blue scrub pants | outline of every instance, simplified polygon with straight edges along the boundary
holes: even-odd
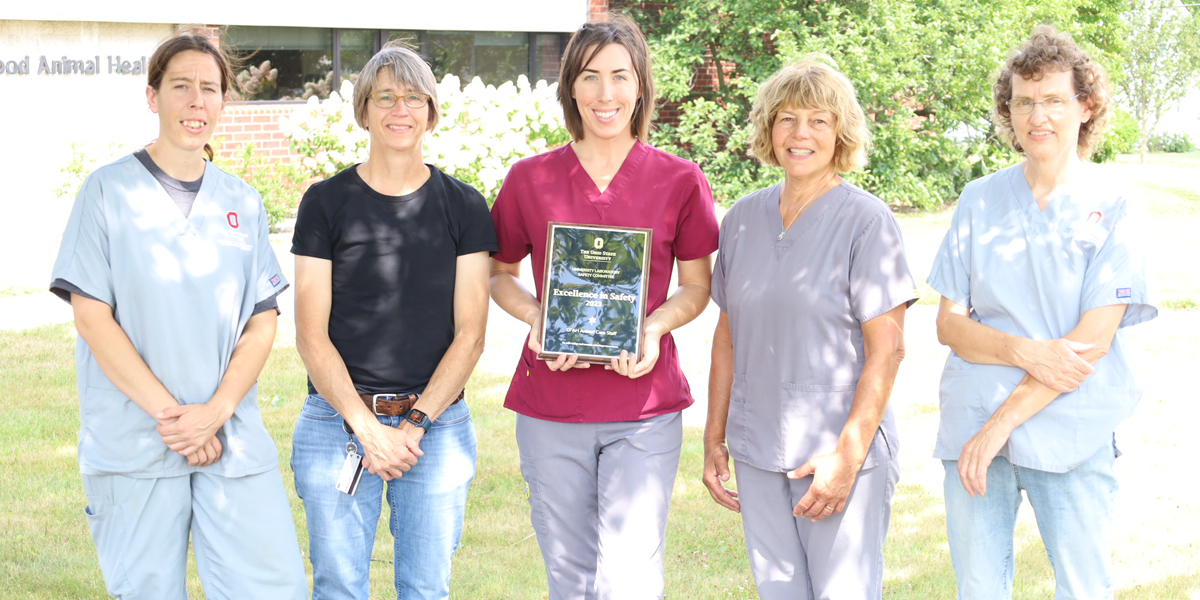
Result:
[[[122,600],[187,600],[186,577],[189,530],[191,535],[198,571],[206,597],[212,600],[259,598],[300,600],[308,598],[308,583],[299,549],[292,515],[278,468],[263,473],[235,478],[199,473],[175,477],[142,479],[116,475],[82,475],[88,505],[85,510],[109,595]]]
[[[1105,600],[1115,596],[1110,573],[1113,503],[1119,486],[1114,473],[1115,445],[1106,444],[1084,463],[1065,473],[1056,473],[1016,466],[1003,457],[996,457],[988,468],[986,494],[972,498],[964,489],[957,471],[957,461],[944,460],[947,528],[953,566],[961,600],[1006,600],[1011,599],[1015,560],[1013,542],[1022,489],[1030,501],[1056,581],[1055,600]]]
[[[394,541],[394,579],[396,596],[405,600],[439,600],[448,598],[452,557],[459,546],[469,486],[475,475],[476,439],[470,412],[465,401],[447,407],[419,443],[424,454],[404,476],[385,483],[382,478],[365,471],[353,497],[334,488],[346,458],[346,443],[353,438],[342,429],[343,419],[322,396],[310,395],[303,407],[294,432],[292,462],[298,496],[302,497],[307,518],[313,574],[313,600],[364,600],[369,597],[369,568],[384,497],[390,509],[389,525]],[[401,424],[402,417],[378,416],[380,422],[395,428]],[[353,440],[361,454],[363,446],[354,435]]]

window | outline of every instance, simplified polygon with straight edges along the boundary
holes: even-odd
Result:
[[[358,74],[376,51],[376,32],[372,30],[337,30],[337,36],[339,40],[339,71],[341,75],[341,79],[356,82]]]
[[[243,100],[282,100],[305,99],[313,95],[328,97],[334,55],[331,29],[242,26],[230,26],[222,40],[235,47],[244,59],[245,68],[236,75],[246,90]]]
[[[246,62],[238,77],[245,89],[244,100],[305,100],[311,97],[326,98],[346,80],[353,82],[370,57],[389,40],[405,40],[428,61],[439,82],[447,74],[454,74],[465,83],[477,75],[485,84],[498,85],[524,74],[533,79],[557,79],[560,57],[569,35],[560,33],[421,31],[403,30],[373,30],[243,26],[229,26],[222,40],[236,47]]]

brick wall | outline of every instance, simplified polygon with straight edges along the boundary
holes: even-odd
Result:
[[[656,15],[661,15],[662,11],[669,7],[671,2],[647,0],[608,0],[608,9],[615,12],[622,12],[629,7],[635,7],[650,19],[649,23],[640,23],[644,30],[653,31],[657,23]],[[691,89],[695,92],[710,96],[716,93],[719,88],[716,63],[712,60],[711,52],[706,52],[702,63],[696,67],[692,77]],[[661,102],[654,123],[662,125],[672,125],[677,123],[680,116],[680,103],[670,102]],[[727,82],[735,73],[735,63],[722,61],[723,74]]]
[[[609,0],[588,0],[588,22],[604,21],[608,21],[609,4]]]
[[[289,144],[284,138],[279,126],[279,120],[282,115],[289,114],[298,107],[299,103],[270,102],[228,102],[213,138],[220,138],[220,152],[223,156],[230,157],[242,149],[244,145],[251,142],[255,143],[255,155],[274,161],[280,160],[293,161],[298,157],[290,151]]]

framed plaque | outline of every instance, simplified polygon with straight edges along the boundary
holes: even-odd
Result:
[[[554,361],[560,355],[578,354],[580,362],[607,363],[626,349],[633,357],[640,357],[647,295],[652,237],[651,229],[549,222],[542,292],[542,351],[537,358]]]

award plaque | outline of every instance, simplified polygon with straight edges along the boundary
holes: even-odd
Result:
[[[549,222],[542,293],[542,351],[537,358],[554,361],[560,355],[578,354],[580,362],[607,363],[613,358],[619,358],[623,349],[636,359],[640,356],[650,263],[651,229]]]

